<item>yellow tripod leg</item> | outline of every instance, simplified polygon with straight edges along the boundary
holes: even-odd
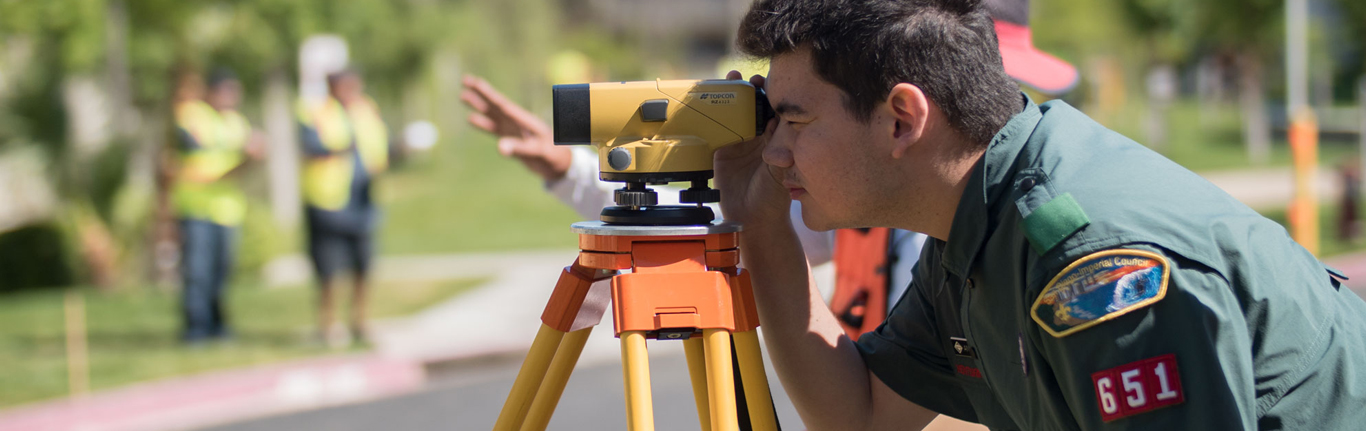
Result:
[[[548,425],[577,361],[580,356],[593,327],[589,327],[568,333],[564,336],[560,345],[556,352],[542,383],[533,400],[526,418],[519,430],[524,431],[544,431]]]
[[[628,431],[653,431],[653,422],[652,401],[645,333],[641,331],[627,331],[620,335],[622,346],[622,361],[625,387],[626,409],[628,424]]]
[[[683,341],[694,396],[702,431],[711,431],[709,401],[704,348],[702,338],[693,337]]]
[[[754,431],[777,431],[777,425],[759,343],[756,331],[734,332],[736,354],[738,361],[751,424]]]
[[[566,334],[547,325],[542,324],[525,359],[496,423],[493,431],[518,431],[546,374],[554,355]]]
[[[712,427],[712,431],[738,431],[738,423],[731,357],[730,333],[722,329],[704,329],[703,334],[705,345],[706,368]]]

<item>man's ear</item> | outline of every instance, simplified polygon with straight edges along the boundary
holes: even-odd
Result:
[[[893,137],[895,141],[892,154],[893,158],[899,158],[913,145],[921,140],[928,122],[929,106],[929,100],[922,90],[913,84],[905,83],[899,83],[891,89],[887,101],[893,117],[894,123]]]

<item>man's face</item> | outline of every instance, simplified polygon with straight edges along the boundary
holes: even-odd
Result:
[[[333,80],[331,84],[331,90],[334,97],[343,103],[348,103],[360,97],[363,93],[363,86],[361,80],[356,76],[351,74],[347,74]]]
[[[780,122],[762,156],[771,170],[789,191],[792,198],[802,203],[802,215],[807,226],[815,230],[871,226],[869,215],[886,208],[885,175],[891,154],[888,144],[877,131],[890,120],[876,108],[869,123],[859,122],[845,106],[843,90],[819,78],[815,71],[809,49],[803,49],[773,58],[765,87]]]
[[[236,109],[240,103],[242,87],[239,81],[231,79],[214,84],[211,88],[206,101],[214,108],[220,110],[227,110]]]

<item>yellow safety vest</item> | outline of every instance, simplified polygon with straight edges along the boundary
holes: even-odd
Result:
[[[205,220],[227,226],[240,225],[246,214],[246,199],[239,187],[224,176],[244,162],[243,150],[250,135],[250,126],[246,119],[236,111],[218,111],[202,101],[181,102],[175,109],[176,124],[196,141],[198,148],[184,148],[179,151],[180,166],[173,191],[173,198],[178,214],[183,217]]]
[[[329,155],[307,157],[302,174],[303,193],[307,203],[315,207],[330,210],[339,210],[348,206],[350,195],[350,187],[354,174],[353,150],[358,152],[363,165],[369,174],[376,175],[386,170],[388,165],[388,131],[373,100],[366,98],[346,108],[333,97],[320,104],[312,107],[300,103],[297,114],[301,124],[316,131],[323,147],[330,151]]]

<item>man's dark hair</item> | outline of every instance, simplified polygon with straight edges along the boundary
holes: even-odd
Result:
[[[361,76],[359,70],[353,67],[347,67],[332,73],[329,73],[326,78],[329,87],[335,86],[338,81],[345,78],[354,78],[359,79]]]
[[[904,82],[916,85],[944,112],[950,125],[971,140],[986,145],[1020,108],[1021,101],[1018,87],[1004,72],[992,21],[978,0],[757,0],[740,24],[737,43],[741,51],[752,56],[770,58],[809,46],[817,76],[843,90],[846,108],[861,122],[868,122],[875,106],[884,101],[894,85]]]
[[[206,86],[210,89],[214,89],[225,83],[232,82],[240,82],[237,76],[233,70],[225,67],[217,67],[211,71],[206,80]]]

